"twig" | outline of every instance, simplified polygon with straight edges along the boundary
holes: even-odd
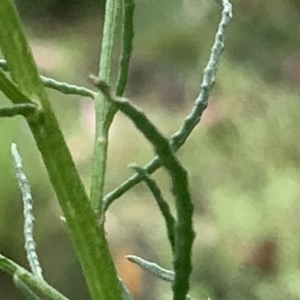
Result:
[[[228,0],[222,0],[223,5],[222,18],[217,31],[214,44],[211,50],[211,54],[207,65],[203,73],[203,79],[201,85],[200,92],[189,115],[185,119],[182,125],[177,132],[172,135],[170,142],[174,150],[177,151],[184,143],[195,127],[200,121],[203,113],[208,104],[208,99],[214,84],[218,66],[222,52],[224,48],[225,36],[225,31],[232,17],[232,9],[231,5]]]
[[[44,76],[41,75],[40,78],[45,87],[55,90],[64,94],[71,95],[77,95],[87,97],[94,99],[96,97],[97,93],[96,93],[91,90],[87,89],[87,88],[64,82],[62,82],[55,80],[55,79]],[[2,59],[0,59],[0,68],[5,71],[9,71],[6,61]]]
[[[185,119],[182,125],[177,132],[172,135],[170,142],[173,149],[175,152],[182,146],[200,120],[203,112],[207,106],[211,90],[214,82],[220,58],[224,47],[225,35],[227,27],[232,17],[232,10],[230,2],[227,0],[222,0],[223,9],[221,21],[220,21],[213,46],[211,50],[211,54],[207,65],[204,71],[203,79],[201,85],[200,92],[190,113]],[[103,209],[105,210],[117,199],[137,184],[141,182],[144,179],[138,174],[134,174],[115,189],[106,195],[103,200]],[[158,157],[154,157],[151,161],[144,166],[144,168],[150,175],[162,166],[158,158]]]
[[[145,270],[150,272],[152,274],[168,282],[173,282],[175,276],[174,271],[168,270],[161,267],[157,264],[152,262],[147,261],[137,256],[133,255],[127,255],[126,258],[131,262],[139,266]]]
[[[93,210],[99,212],[100,217],[103,215],[102,202],[105,179],[107,159],[109,129],[117,110],[113,104],[107,100],[103,94],[99,93],[95,99],[95,116],[96,116],[94,149],[92,159],[92,174],[90,192],[90,199]],[[99,71],[98,76],[110,84],[111,84],[113,79],[112,74],[116,45],[116,41],[119,17],[121,12],[122,2],[119,0],[107,0],[105,6],[105,15],[101,49],[101,53]],[[105,219],[101,217],[100,223],[102,226]]]
[[[168,139],[163,136],[155,126],[138,107],[134,106],[131,102],[125,99],[115,98],[111,95],[109,86],[103,81],[94,78],[95,84],[103,93],[107,99],[113,103],[121,111],[125,114],[144,135],[153,146],[162,164],[168,172],[172,180],[172,192],[174,196],[177,216],[177,222],[174,228],[175,239],[174,264],[175,278],[173,284],[174,300],[180,300],[185,299],[189,289],[189,277],[192,269],[191,262],[191,251],[194,238],[194,233],[192,225],[193,206],[191,200],[188,185],[188,176],[186,171],[182,166],[176,157],[169,143]]]
[[[168,236],[172,251],[174,252],[175,245],[174,234],[175,219],[172,214],[169,206],[165,199],[164,199],[160,189],[154,179],[152,179],[146,171],[141,167],[135,164],[131,164],[130,167],[134,169],[138,174],[142,176],[143,179],[152,193],[161,212],[166,224]]]
[[[125,90],[128,78],[128,73],[131,55],[132,53],[132,45],[134,34],[133,19],[134,15],[135,5],[133,0],[123,0],[123,19],[122,46],[122,50],[120,64],[118,80],[116,91],[116,96],[122,96]]]
[[[37,106],[34,104],[29,103],[25,103],[23,104],[16,104],[11,107],[6,107],[0,108],[0,117],[13,117],[19,115],[21,115],[25,117],[29,117],[33,115],[34,115],[37,110]]]
[[[46,87],[68,95],[77,95],[85,97],[88,97],[94,100],[97,94],[97,93],[84,87],[78,86],[74,84],[70,84],[65,82],[61,82],[56,80],[52,78],[46,77],[41,75],[40,77],[42,82],[45,86]]]
[[[109,251],[104,229],[100,227],[90,202],[67,145],[43,85],[40,80],[34,60],[13,1],[7,0],[1,0],[0,19],[0,39],[1,51],[7,62],[11,73],[11,78],[21,91],[30,99],[38,103],[42,110],[37,120],[26,119],[35,140],[37,147],[41,154],[52,185],[67,223],[71,239],[86,282],[89,289],[90,299],[107,299],[122,300],[121,292],[115,268]],[[15,105],[17,100],[11,99]]]

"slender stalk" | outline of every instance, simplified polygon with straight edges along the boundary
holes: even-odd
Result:
[[[201,85],[200,92],[194,103],[194,106],[189,114],[185,119],[183,125],[172,135],[170,142],[174,151],[177,151],[185,142],[193,130],[201,120],[201,117],[208,104],[209,97],[214,83],[220,59],[224,46],[226,31],[232,17],[232,8],[230,2],[227,0],[221,0],[223,7],[221,21],[220,21],[211,52],[208,63],[203,73],[203,79]],[[111,204],[134,186],[142,181],[143,179],[141,175],[136,173],[129,178],[108,194],[103,199],[103,210],[106,211]],[[144,166],[144,168],[150,175],[162,166],[157,156]]]
[[[64,94],[71,95],[77,95],[87,97],[89,97],[93,99],[96,97],[97,93],[96,93],[91,90],[87,89],[87,88],[64,82],[62,82],[55,80],[55,79],[40,75],[40,79],[42,83],[43,83],[45,87],[55,90]],[[0,68],[5,71],[9,71],[6,60],[0,59]]]
[[[21,92],[39,107],[36,117],[26,119],[34,137],[38,148],[41,154],[51,182],[66,220],[72,241],[90,291],[91,298],[95,300],[106,299],[122,300],[120,286],[108,247],[104,230],[98,223],[95,212],[92,207],[69,151],[47,96],[43,85],[40,80],[32,54],[23,32],[19,17],[12,1],[8,0],[0,0],[0,42],[1,50],[8,64],[12,79]],[[21,102],[11,94],[10,100],[17,105]],[[0,89],[6,89],[9,85],[4,82],[3,86],[0,81]],[[25,103],[29,101],[24,99]]]
[[[157,264],[143,259],[140,257],[133,255],[127,255],[126,258],[131,262],[139,266],[143,269],[149,272],[155,276],[165,281],[173,283],[175,278],[175,274],[174,271],[165,269],[161,267]],[[185,300],[189,300],[191,299],[189,295],[186,295]]]
[[[158,264],[151,262],[145,260],[140,257],[133,255],[127,255],[126,257],[128,261],[129,261],[139,266],[145,270],[151,273],[159,278],[168,282],[173,282],[175,276],[174,271],[165,269],[159,266]]]
[[[174,300],[184,300],[189,290],[189,279],[192,268],[191,258],[192,254],[192,246],[194,238],[194,234],[192,222],[193,212],[193,207],[189,191],[188,176],[187,172],[176,157],[167,138],[164,137],[155,126],[138,107],[134,106],[131,102],[125,99],[116,98],[112,97],[109,86],[104,81],[98,81],[94,78],[96,86],[101,90],[108,100],[112,101],[122,113],[126,115],[143,134],[153,146],[163,166],[169,174],[172,180],[172,192],[174,196],[177,217],[177,221],[174,227],[175,244],[173,265],[174,264],[175,277],[173,282]]]
[[[92,177],[90,194],[90,198],[93,209],[98,212],[101,217],[102,214],[102,201],[105,179],[107,155],[109,129],[116,111],[116,109],[112,103],[108,102],[104,95],[100,92],[95,99],[96,128],[92,167]],[[119,17],[122,4],[120,0],[107,0],[106,4],[104,26],[102,42],[102,48],[100,62],[99,77],[107,82],[111,85],[112,79],[112,73],[116,43],[116,37]]]
[[[63,94],[70,95],[76,95],[86,97],[88,97],[94,100],[97,94],[95,92],[84,87],[78,86],[77,85],[64,82],[62,82],[55,80],[55,79],[44,76],[41,75],[40,78],[45,87],[55,90]]]
[[[34,115],[36,113],[37,109],[37,108],[35,104],[27,103],[24,104],[15,104],[14,106],[10,107],[6,107],[0,108],[0,117],[14,117],[18,115],[21,115],[26,117],[30,117],[30,115]]]
[[[149,174],[141,167],[135,164],[131,164],[130,167],[134,169],[138,174],[142,176],[145,182],[152,193],[156,202],[165,221],[167,232],[168,237],[172,251],[173,253],[174,251],[175,245],[174,228],[176,221],[174,217],[171,212],[171,210],[168,203],[164,198],[160,189],[155,180],[151,178]]]
[[[98,225],[95,213],[92,207],[81,180],[79,176],[56,119],[51,109],[42,113],[38,121],[28,121],[29,126],[34,136],[37,146],[41,153],[52,184],[54,188],[68,226],[75,249],[83,270],[84,275],[90,290],[91,298],[95,300],[102,299],[121,299],[121,295],[119,283],[117,279],[116,271],[108,247],[104,229]]]

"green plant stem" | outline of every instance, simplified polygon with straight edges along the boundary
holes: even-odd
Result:
[[[169,206],[167,202],[164,198],[160,189],[155,180],[151,178],[149,174],[141,167],[135,164],[131,164],[130,167],[134,169],[137,173],[143,177],[143,179],[152,193],[157,204],[165,221],[166,225],[168,238],[171,246],[172,251],[174,252],[175,244],[174,232],[174,228],[176,221],[172,214]]]
[[[18,276],[22,281],[35,290],[37,290],[54,300],[68,300],[68,298],[64,296],[42,279],[35,276],[31,273],[11,260],[1,254],[0,255],[0,269],[12,276]]]
[[[134,30],[133,19],[134,15],[135,5],[133,0],[123,0],[124,5],[123,6],[123,16],[122,39],[122,48],[120,64],[119,70],[118,81],[116,91],[116,96],[122,96],[125,90],[128,78],[128,73],[131,55],[132,53],[132,46],[134,34]]]
[[[18,115],[21,115],[26,117],[30,117],[30,115],[34,115],[36,113],[37,109],[36,105],[28,103],[24,103],[26,104],[15,104],[14,106],[10,107],[6,107],[0,108],[0,117],[14,117]]]
[[[203,78],[201,85],[200,92],[194,103],[194,106],[189,114],[185,119],[183,124],[178,131],[173,134],[171,138],[170,143],[174,151],[177,151],[185,142],[193,130],[201,120],[201,117],[208,104],[209,97],[214,83],[220,59],[224,46],[226,31],[232,17],[232,10],[230,2],[227,0],[222,0],[223,9],[221,21],[220,21],[211,52],[208,63],[204,71]],[[105,212],[113,202],[137,184],[144,180],[140,174],[134,174],[103,198],[103,209]],[[150,175],[162,166],[158,158],[158,157],[154,157],[151,161],[144,166],[144,168]]]
[[[122,295],[123,299],[121,300],[133,300],[133,298],[130,291],[129,290],[122,279],[120,277],[119,280],[122,290]]]
[[[158,277],[159,278],[168,282],[173,282],[174,280],[175,275],[174,271],[165,269],[161,267],[157,264],[143,259],[140,257],[133,255],[127,255],[126,257],[128,260],[129,261],[139,266],[145,270]]]
[[[119,284],[117,280],[116,272],[109,252],[104,229],[98,224],[94,210],[92,208],[69,152],[53,112],[50,110],[41,115],[40,120],[36,122],[28,122],[42,156],[51,181],[56,193],[68,225],[75,248],[77,254],[82,266],[83,272],[90,289],[92,299],[121,299]]]
[[[11,0],[1,0],[0,19],[0,43],[2,52],[7,62],[13,80],[23,94],[39,106],[37,118],[26,118],[27,122],[31,130],[46,167],[49,177],[56,194],[66,220],[72,241],[90,291],[91,298],[95,300],[104,299],[122,300],[121,291],[115,268],[108,247],[104,230],[99,224],[69,151],[43,86],[41,82],[29,47],[22,29],[17,12]],[[20,104],[18,100],[13,96],[9,98],[13,103]],[[6,89],[6,82],[3,86],[0,81],[0,89]]]
[[[74,84],[67,83],[58,81],[52,78],[47,77],[41,75],[40,78],[45,87],[55,90],[63,94],[70,95],[76,95],[86,97],[93,99],[97,96],[97,93],[84,87],[78,86]]]
[[[101,217],[102,214],[102,202],[105,179],[107,155],[109,129],[116,111],[115,106],[107,100],[103,94],[99,93],[95,99],[96,128],[92,167],[92,178],[91,183],[90,198],[93,209],[98,212]],[[102,43],[102,48],[100,62],[99,77],[107,82],[111,85],[112,79],[112,73],[114,58],[114,54],[116,46],[116,37],[119,15],[120,17],[121,4],[121,0],[107,0],[106,4],[104,25]]]
[[[67,83],[58,81],[52,78],[47,77],[41,75],[40,78],[41,82],[43,83],[45,87],[55,90],[64,94],[71,95],[77,95],[87,97],[94,99],[96,97],[97,93],[84,87],[79,86],[72,84]],[[6,60],[0,59],[0,68],[5,71],[9,71]]]
[[[143,269],[149,272],[155,276],[165,281],[173,283],[174,281],[175,275],[174,271],[165,269],[159,266],[158,264],[145,260],[140,257],[133,255],[127,255],[126,258],[131,262],[139,266]],[[189,295],[186,295],[185,300],[189,300],[191,299]]]
[[[177,217],[177,221],[174,227],[175,242],[174,259],[174,268],[175,276],[173,284],[174,300],[184,300],[189,290],[189,279],[192,267],[191,258],[192,246],[194,238],[194,233],[192,224],[193,208],[188,186],[188,175],[186,171],[179,162],[174,153],[167,138],[164,137],[150,120],[146,116],[141,110],[125,99],[120,99],[112,97],[109,86],[104,81],[95,81],[95,85],[101,90],[108,100],[112,101],[117,107],[121,111],[125,114],[144,135],[153,146],[162,164],[168,172],[172,180],[172,192],[174,196]]]

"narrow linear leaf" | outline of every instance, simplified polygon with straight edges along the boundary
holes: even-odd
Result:
[[[0,0],[0,46],[9,68],[12,79],[23,94],[32,101],[40,103],[41,108],[37,119],[26,119],[34,137],[39,151],[40,151],[50,179],[67,222],[71,238],[92,298],[96,300],[103,299],[112,299],[121,300],[121,291],[115,268],[107,245],[104,229],[100,227],[86,192],[59,126],[58,122],[52,110],[42,83],[40,79],[29,47],[21,27],[20,20],[12,0]]]
[[[172,251],[174,252],[175,245],[174,228],[176,222],[175,219],[172,214],[170,208],[168,204],[164,198],[160,189],[157,184],[155,180],[151,178],[149,174],[141,167],[135,164],[131,164],[130,167],[132,168],[139,174],[143,177],[145,182],[149,188],[153,195],[155,200],[165,221],[167,230],[168,237],[171,247]]]
[[[134,35],[134,28],[133,21],[134,17],[135,5],[134,0],[123,0],[123,17],[122,40],[122,50],[120,64],[118,80],[116,91],[116,96],[122,96],[124,93],[128,79],[128,75],[130,60],[132,52],[132,46]]]
[[[95,92],[84,87],[78,86],[74,84],[67,83],[58,81],[52,78],[47,77],[41,75],[40,78],[45,87],[55,90],[63,94],[70,95],[77,95],[85,97],[88,97],[94,100],[97,95]]]
[[[200,121],[202,115],[208,104],[210,94],[215,82],[216,75],[218,68],[222,52],[223,52],[227,27],[232,17],[232,6],[228,0],[222,0],[223,8],[221,20],[219,24],[214,43],[211,49],[211,54],[208,62],[206,67],[203,72],[203,77],[200,89],[200,92],[194,103],[194,105],[189,115],[185,119],[182,125],[177,132],[173,134],[170,141],[172,148],[176,151],[183,145],[193,130]]]
[[[115,268],[109,250],[104,229],[99,224],[95,213],[77,171],[61,132],[58,128],[57,120],[50,110],[40,122],[28,122],[40,150],[50,178],[54,188],[68,226],[75,249],[77,255],[82,267],[83,273],[88,285],[92,299],[96,300],[101,299],[121,299],[121,292]]]
[[[139,266],[143,269],[149,272],[155,276],[159,278],[168,282],[173,282],[175,277],[174,271],[168,270],[161,267],[157,264],[143,259],[141,257],[133,255],[127,255],[126,258],[131,262]],[[185,300],[189,300],[191,299],[189,295],[186,295]]]
[[[162,164],[168,172],[172,180],[172,192],[174,196],[177,217],[177,221],[174,227],[175,243],[174,258],[173,265],[174,263],[175,278],[173,284],[174,300],[184,300],[189,290],[189,279],[192,267],[191,258],[192,245],[194,238],[194,234],[192,222],[193,212],[193,206],[189,192],[188,175],[186,171],[176,157],[167,138],[162,135],[156,127],[139,108],[126,99],[122,98],[114,98],[111,94],[110,87],[104,82],[97,78],[93,78],[95,84],[109,100],[113,102],[117,107],[121,111],[132,121],[137,128],[148,140],[154,148]]]
[[[15,104],[14,106],[10,107],[6,107],[0,108],[0,117],[13,117],[19,115],[21,115],[27,118],[29,118],[36,115],[37,109],[36,105],[30,103],[27,103],[23,104]]]
[[[116,109],[112,103],[108,101],[102,93],[99,93],[95,99],[95,109],[96,123],[92,167],[92,173],[90,193],[90,198],[93,209],[102,217],[102,202],[105,180],[107,156],[108,144],[108,133],[116,111]],[[105,15],[101,51],[99,71],[98,76],[110,84],[112,83],[112,74],[115,50],[116,50],[116,40],[118,25],[122,4],[122,0],[107,0],[105,7]],[[103,226],[104,218],[100,217],[101,223]]]
[[[22,193],[23,202],[24,208],[24,227],[25,249],[27,254],[27,258],[31,269],[34,275],[39,278],[43,279],[42,270],[39,261],[36,249],[36,244],[34,240],[33,230],[34,226],[33,203],[33,199],[31,193],[31,189],[23,169],[22,161],[17,148],[17,145],[13,143],[11,146],[11,152],[13,157],[18,181],[20,189]]]

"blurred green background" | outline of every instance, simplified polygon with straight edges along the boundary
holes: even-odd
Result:
[[[191,189],[196,211],[195,224],[197,235],[193,256],[194,262],[191,289],[192,299],[233,300],[300,299],[300,149],[299,126],[300,74],[300,0],[234,0],[233,5],[234,17],[229,29],[215,87],[201,122],[178,155],[190,171]],[[220,17],[220,7],[212,0],[136,0],[135,41],[127,95],[143,109],[168,137],[175,131],[191,108],[196,97]],[[10,153],[10,142],[17,142],[32,189],[35,202],[36,236],[38,251],[46,279],[73,300],[89,299],[83,278],[68,238],[67,230],[59,218],[61,213],[34,142],[24,121],[20,118],[0,119],[0,251],[27,268],[26,255],[24,249],[22,204]],[[58,79],[88,86],[87,76],[97,72],[103,17],[104,1],[88,0],[17,0],[17,4],[41,73]],[[144,184],[140,184],[113,204],[107,215],[107,234],[120,276],[124,278],[137,300],[171,299],[170,286],[157,280],[126,261],[125,254],[135,254],[168,268],[171,264],[164,223],[150,194]],[[76,163],[88,189],[90,178],[94,120],[93,103],[88,99],[61,95],[52,91],[48,91]],[[118,113],[111,130],[106,191],[111,190],[133,173],[126,166],[133,162],[144,165],[152,156],[152,149],[126,118]],[[13,285],[10,277],[0,272],[0,300],[23,299]],[[154,175],[170,202],[169,181],[165,173],[161,170]],[[10,105],[1,93],[0,106]]]

